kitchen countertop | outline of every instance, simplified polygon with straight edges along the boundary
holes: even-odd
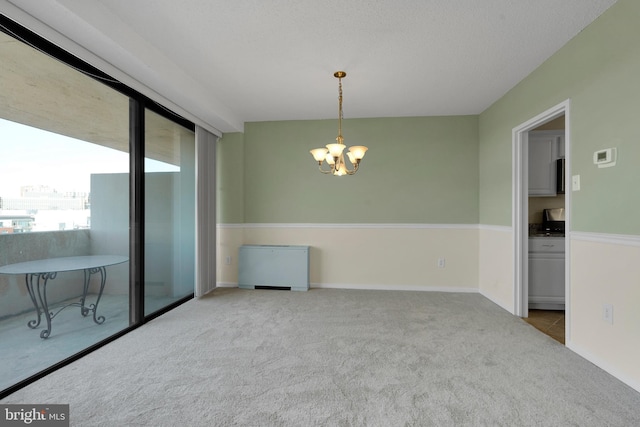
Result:
[[[551,237],[560,238],[564,238],[566,234],[562,233],[530,233],[529,236],[531,238],[547,238]]]
[[[545,224],[537,223],[529,223],[529,232],[528,237],[543,237],[545,238],[552,237],[565,238],[565,232],[563,228],[548,228]]]

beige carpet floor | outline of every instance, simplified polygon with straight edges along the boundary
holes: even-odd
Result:
[[[106,317],[104,323],[96,325],[91,316],[82,317],[79,307],[68,307],[63,310],[53,319],[51,335],[46,339],[40,338],[40,333],[47,326],[43,315],[40,325],[35,329],[27,327],[28,322],[36,319],[35,310],[29,310],[17,315],[0,319],[0,390],[3,390],[47,368],[124,329],[129,326],[129,300],[127,295],[102,295],[97,315]],[[176,299],[167,297],[147,297],[145,301],[148,312],[162,308]],[[53,311],[66,304],[80,300],[80,296],[53,305]],[[95,302],[96,295],[90,295],[87,301],[90,304]]]
[[[316,289],[305,292],[262,290],[217,289],[212,294],[185,304],[78,361],[7,397],[2,403],[70,403],[71,426],[553,426],[640,426],[640,394],[569,350],[561,344],[477,294]]]

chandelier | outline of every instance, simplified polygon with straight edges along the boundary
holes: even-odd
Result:
[[[356,173],[359,167],[360,162],[368,149],[366,146],[351,146],[346,154],[353,168],[349,170],[345,162],[344,153],[345,146],[342,131],[342,121],[343,117],[342,104],[343,97],[342,90],[342,78],[346,77],[346,72],[342,71],[338,71],[334,73],[334,77],[338,78],[339,84],[339,99],[338,132],[336,139],[337,143],[327,144],[325,148],[317,148],[310,151],[314,158],[318,163],[320,172],[337,176],[352,175]],[[328,163],[329,169],[323,168],[323,162]]]

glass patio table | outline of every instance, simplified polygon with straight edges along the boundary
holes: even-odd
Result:
[[[83,318],[93,312],[93,319],[96,324],[102,324],[105,320],[105,316],[97,316],[97,310],[106,282],[106,267],[127,262],[128,258],[123,256],[109,255],[89,255],[87,256],[78,256],[42,259],[11,264],[0,267],[0,274],[8,274],[15,275],[24,274],[27,289],[36,311],[37,319],[28,321],[28,328],[35,329],[40,325],[43,314],[46,319],[48,327],[39,334],[44,340],[50,336],[52,319],[62,310],[70,306],[80,307],[80,311]],[[59,272],[74,271],[82,270],[84,274],[83,292],[80,301],[67,304],[57,309],[55,313],[50,311],[47,299],[47,285],[49,281],[55,279]],[[100,273],[100,287],[96,302],[89,305],[85,304],[90,282],[91,276]]]

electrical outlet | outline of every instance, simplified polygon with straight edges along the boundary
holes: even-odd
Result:
[[[439,269],[440,268],[445,268],[446,262],[445,258],[439,258],[437,264]]]
[[[613,305],[611,304],[603,304],[603,320],[610,324],[613,324]]]
[[[227,256],[225,259],[225,264],[227,265],[231,265],[232,261],[232,257],[231,256]]]

